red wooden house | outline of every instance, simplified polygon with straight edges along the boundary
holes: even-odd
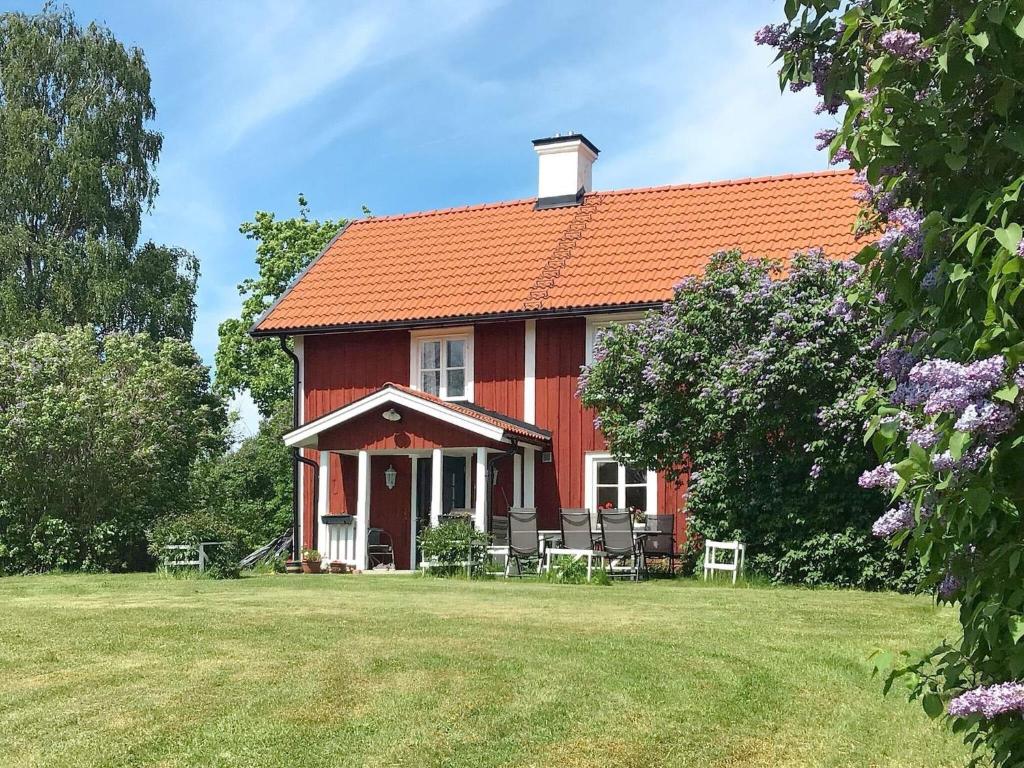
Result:
[[[541,527],[557,528],[559,508],[613,505],[676,515],[679,534],[684,528],[685,488],[644,469],[620,465],[606,452],[604,440],[576,396],[578,374],[590,355],[595,330],[608,323],[625,321],[667,300],[680,277],[701,274],[712,252],[735,247],[750,255],[784,258],[794,250],[821,246],[830,256],[845,257],[857,251],[851,228],[858,209],[850,172],[824,172],[703,184],[591,192],[591,168],[599,150],[579,134],[534,141],[540,164],[537,198],[352,221],[252,328],[254,336],[292,337],[296,367],[296,427],[284,440],[302,453],[296,467],[296,514],[301,546],[319,548],[324,557],[366,568],[366,528],[380,527],[392,534],[398,568],[414,567],[416,532],[452,508],[471,508],[481,529],[510,506],[537,506]],[[326,524],[323,515],[351,514],[348,525]]]

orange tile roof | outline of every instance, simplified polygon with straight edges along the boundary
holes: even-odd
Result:
[[[851,230],[858,211],[851,171],[823,172],[699,184],[588,193],[582,205],[537,211],[533,199],[352,221],[253,329],[256,334],[476,317],[657,303],[671,297],[673,285],[682,277],[701,274],[712,253],[738,247],[745,255],[785,258],[794,250],[821,246],[830,257],[848,257],[859,250]]]

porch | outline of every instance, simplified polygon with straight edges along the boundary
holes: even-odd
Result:
[[[345,563],[360,571],[370,566],[367,548],[368,532],[375,527],[388,532],[393,544],[397,570],[413,569],[418,566],[417,537],[425,526],[435,526],[453,509],[469,509],[474,526],[488,532],[492,516],[504,514],[509,507],[534,506],[534,471],[538,452],[547,446],[551,436],[544,430],[468,403],[454,403],[390,383],[378,391],[312,421],[285,436],[286,445],[299,448],[318,465],[309,490],[302,494],[312,504],[314,513],[300,532],[300,540],[318,550],[324,559]]]

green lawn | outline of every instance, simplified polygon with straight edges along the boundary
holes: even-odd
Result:
[[[731,588],[664,582],[583,588],[542,583],[467,582],[396,576],[264,576],[232,582],[173,580],[150,575],[0,578],[0,764],[6,766],[506,766],[950,766],[964,763],[964,750],[914,704],[882,696],[865,657],[875,648],[922,649],[953,629],[953,614],[918,598],[850,592]]]

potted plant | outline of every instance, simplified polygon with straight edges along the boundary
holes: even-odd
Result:
[[[314,549],[304,548],[301,553],[302,567],[303,573],[310,574],[314,574],[321,573],[321,565],[322,559],[318,550]]]
[[[321,515],[321,520],[323,524],[330,525],[351,525],[354,521],[354,516],[347,513],[334,514],[329,513]]]
[[[333,574],[342,574],[347,573],[348,569],[347,564],[341,561],[330,561],[330,572]]]

